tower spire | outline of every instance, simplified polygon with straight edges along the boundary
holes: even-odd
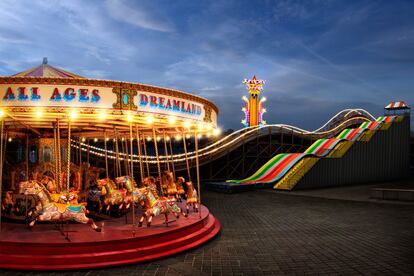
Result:
[[[245,114],[245,119],[241,121],[246,127],[253,126],[261,125],[267,123],[263,119],[263,113],[267,111],[263,107],[263,102],[267,99],[264,97],[259,97],[262,89],[265,82],[264,80],[258,80],[255,75],[250,79],[244,79],[243,83],[245,84],[250,96],[248,100],[246,96],[242,98],[246,105],[241,109]]]

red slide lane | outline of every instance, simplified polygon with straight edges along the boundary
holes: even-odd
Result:
[[[318,156],[322,155],[337,139],[338,138],[330,138],[323,147],[318,150],[315,154]]]
[[[289,163],[300,155],[302,154],[300,153],[294,153],[288,157],[281,163],[270,173],[265,177],[255,181],[256,182],[265,182],[276,178],[276,177]]]
[[[361,128],[355,128],[347,138],[347,140],[352,140],[358,133],[360,129]]]

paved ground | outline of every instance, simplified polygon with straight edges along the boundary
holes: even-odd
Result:
[[[383,275],[414,275],[414,205],[385,204],[321,198],[277,193],[271,190],[260,190],[236,194],[222,194],[211,192],[203,192],[204,202],[222,223],[222,232],[213,240],[200,248],[166,259],[151,263],[91,271],[66,272],[67,275],[223,275],[294,275],[298,274]],[[12,271],[0,271],[7,275],[23,275]],[[57,273],[41,273],[41,275],[54,275]]]
[[[414,190],[414,177],[406,180],[391,182],[376,183],[361,185],[356,185],[337,187],[333,187],[317,189],[300,190],[288,191],[290,192],[279,191],[279,193],[287,193],[291,195],[297,195],[322,198],[346,200],[368,202],[377,203],[400,204],[414,204],[414,202],[407,201],[403,201],[381,200],[370,198],[371,189],[376,188],[401,189]]]

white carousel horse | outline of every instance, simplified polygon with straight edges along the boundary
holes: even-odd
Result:
[[[92,219],[86,217],[86,209],[84,204],[78,204],[76,196],[72,194],[67,197],[68,203],[65,204],[53,202],[47,189],[40,183],[36,181],[25,181],[19,183],[19,193],[27,195],[36,195],[42,207],[36,207],[35,215],[29,223],[29,227],[33,227],[37,221],[66,221],[73,220],[80,223],[86,224],[90,224],[95,231],[100,232],[101,230],[94,222]]]

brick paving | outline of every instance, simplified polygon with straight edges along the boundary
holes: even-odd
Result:
[[[236,194],[223,194],[205,191],[203,195],[203,201],[220,220],[222,224],[222,231],[215,239],[196,249],[165,259],[150,263],[105,269],[86,271],[75,271],[60,273],[44,272],[40,273],[36,272],[32,273],[0,270],[1,275],[55,275],[59,274],[74,275],[309,275],[414,275],[414,205],[383,204],[368,202],[358,202],[310,197],[277,193],[271,190],[259,190]]]

